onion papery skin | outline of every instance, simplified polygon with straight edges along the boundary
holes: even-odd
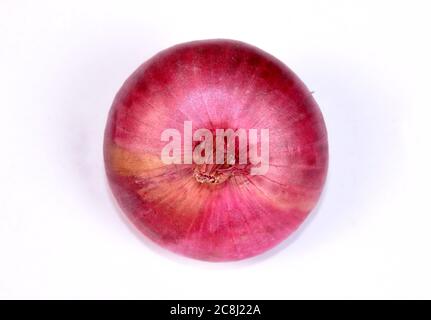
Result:
[[[234,261],[258,255],[273,247],[291,235],[305,219],[318,200],[325,182],[328,164],[328,150],[327,133],[322,115],[311,93],[294,73],[280,61],[256,47],[234,40],[205,40],[180,44],[162,51],[140,66],[126,81],[116,96],[109,114],[105,132],[104,145],[105,168],[110,186],[119,205],[136,228],[146,236],[167,249],[192,258],[210,261]],[[184,121],[192,121],[193,129],[268,128],[270,133],[269,171],[264,175],[238,174],[219,184],[199,183],[194,176],[195,164],[163,164],[160,154],[166,142],[161,141],[161,133],[167,128],[174,128],[182,133]]]

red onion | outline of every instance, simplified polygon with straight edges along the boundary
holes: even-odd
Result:
[[[262,253],[288,237],[304,220],[319,198],[326,177],[328,157],[327,135],[323,118],[310,92],[296,75],[277,59],[255,47],[240,42],[228,40],[209,40],[180,44],[159,53],[139,67],[122,86],[113,103],[105,131],[104,152],[106,170],[109,182],[118,203],[136,227],[144,234],[164,247],[181,254],[198,259],[213,261],[239,260]],[[233,156],[227,154],[227,137],[217,141],[217,129],[245,130],[249,137],[245,149],[240,147],[239,139],[233,141]],[[251,163],[252,150],[264,153],[264,129],[269,133],[268,167],[259,174],[253,174],[252,169],[260,166]],[[172,163],[165,162],[162,155],[169,143],[176,141],[173,136],[166,138],[167,129],[178,133],[181,143],[166,154],[181,156]],[[185,136],[190,124],[194,133],[199,128],[214,136],[192,140]],[[211,153],[214,162],[196,163],[195,157],[199,155],[208,160]],[[254,128],[262,140],[252,143],[250,138]],[[239,163],[241,152],[248,152],[247,163]],[[218,151],[224,162],[214,163]],[[198,150],[199,146],[209,147],[204,150]],[[261,169],[267,163],[261,161]]]

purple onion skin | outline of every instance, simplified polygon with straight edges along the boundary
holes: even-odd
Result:
[[[226,261],[239,260],[260,254],[280,243],[296,230],[316,204],[323,188],[328,168],[328,150],[327,133],[321,112],[310,92],[296,75],[279,60],[257,48],[241,42],[229,40],[206,40],[177,45],[159,53],[139,67],[122,86],[113,103],[106,126],[104,148],[106,173],[115,198],[132,223],[145,235],[162,246],[185,256],[208,261]],[[193,164],[164,164],[161,159],[161,151],[166,144],[161,138],[162,131],[170,127],[183,133],[185,121],[192,121],[193,129],[206,128],[213,132],[217,129],[269,129],[269,170],[263,175],[252,175],[243,165],[222,166],[229,170],[223,171],[218,167]],[[196,172],[220,178],[217,183],[210,179],[206,181],[197,179]]]

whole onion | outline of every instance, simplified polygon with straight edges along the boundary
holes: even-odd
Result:
[[[296,75],[279,60],[255,47],[233,40],[208,40],[181,44],[162,51],[139,67],[122,86],[113,103],[105,131],[104,152],[106,171],[111,188],[120,206],[138,229],[152,240],[173,251],[194,258],[212,261],[224,261],[244,259],[264,252],[288,237],[304,220],[315,205],[322,190],[327,171],[328,159],[327,133],[321,113],[310,92]],[[214,160],[220,141],[227,144],[226,140],[216,140],[216,129],[244,130],[249,133],[254,129],[262,136],[267,129],[269,140],[268,167],[259,174],[253,174],[252,169],[259,166],[249,163],[238,163],[241,150],[251,154],[252,149],[263,152],[263,141],[253,144],[249,139],[245,149],[238,148],[239,142],[235,140],[233,156],[227,157],[227,147],[220,152],[225,155],[223,164],[195,162],[194,157],[201,140],[186,141],[185,125],[192,125],[193,132],[202,128],[214,134],[214,141],[206,140],[209,149],[198,153],[207,159],[212,155]],[[180,159],[172,164],[163,160],[163,151],[174,138],[162,138],[166,129],[175,130],[181,135],[181,150],[173,149],[169,155],[180,154]]]

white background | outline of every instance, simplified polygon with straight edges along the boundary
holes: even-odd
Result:
[[[0,2],[0,151],[0,298],[144,298],[151,299],[226,298],[431,298],[431,226],[430,123],[431,21],[427,1],[170,1],[4,1]],[[231,38],[251,43],[280,58],[303,79],[320,105],[328,126],[330,147],[330,170],[324,194],[318,207],[295,235],[280,246],[259,257],[235,263],[208,263],[187,259],[165,251],[136,234],[117,210],[106,183],[102,158],[102,141],[105,122],[113,97],[129,74],[144,61],[162,49],[181,42],[209,38]]]

